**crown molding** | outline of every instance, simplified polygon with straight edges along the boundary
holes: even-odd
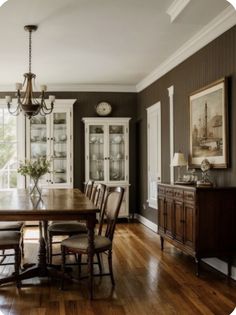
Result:
[[[169,7],[166,12],[170,17],[171,21],[172,24],[174,21],[182,12],[189,3],[192,0],[174,0],[174,1]]]
[[[61,85],[49,84],[48,86],[48,90],[57,92],[58,91],[66,91],[70,92],[74,91],[81,92],[136,92],[136,86],[134,85],[125,85],[113,84],[96,84],[79,84]]]
[[[236,13],[233,7],[229,6],[220,14],[208,24],[199,32],[189,40],[181,47],[171,56],[152,72],[145,78],[139,82],[136,86],[136,91],[139,92],[141,91],[171,70],[203,47],[219,36],[232,27],[236,24]]]
[[[48,84],[47,87],[47,92],[51,93],[52,92],[136,92],[136,86],[134,85],[98,85],[74,84],[68,84],[70,85],[64,84],[60,85],[52,84]],[[14,92],[13,87],[13,85],[0,85],[0,92]],[[36,90],[36,92],[40,92],[40,90]]]

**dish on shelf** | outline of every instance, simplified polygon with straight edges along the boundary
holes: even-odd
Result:
[[[66,120],[64,119],[54,119],[54,124],[65,124]]]
[[[115,144],[116,142],[117,144],[121,143],[122,139],[122,137],[120,136],[116,136],[116,138],[115,136],[113,140]]]
[[[66,152],[56,151],[54,153],[55,157],[66,157]]]
[[[61,141],[66,141],[67,137],[66,135],[60,135],[59,138]]]
[[[61,169],[59,168],[55,170],[55,173],[65,173],[65,169]]]
[[[117,172],[115,172],[111,174],[111,180],[118,180],[120,177],[119,173]]]
[[[121,131],[121,126],[111,126],[110,129],[110,133],[114,133],[112,134],[116,133],[120,133]]]
[[[91,137],[90,142],[91,143],[96,143],[97,141],[97,137]]]

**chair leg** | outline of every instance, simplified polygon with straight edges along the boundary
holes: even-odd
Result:
[[[102,266],[100,257],[100,253],[97,253],[96,255],[97,257],[99,269],[100,275],[102,272]]]
[[[15,270],[16,284],[17,288],[20,288],[21,286],[21,282],[19,278],[19,271],[21,263],[21,252],[20,248],[17,248],[13,251],[15,251]]]
[[[78,276],[80,279],[81,273],[81,267],[82,255],[81,254],[77,254],[76,259],[76,260],[78,264]]]
[[[61,287],[60,285],[61,290],[64,290],[64,280],[65,272],[66,256],[66,250],[64,246],[61,246],[62,263],[61,268],[62,273],[61,282]]]
[[[48,258],[49,264],[52,264],[52,246],[53,236],[49,234],[48,239],[48,256],[49,256]]]
[[[109,272],[110,272],[111,280],[113,287],[115,284],[113,272],[112,263],[112,250],[109,250],[108,255]]]
[[[24,257],[24,234],[22,234],[22,240],[20,245],[21,247],[21,256]]]

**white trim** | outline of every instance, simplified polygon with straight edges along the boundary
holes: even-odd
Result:
[[[135,218],[141,223],[156,233],[157,233],[158,229],[158,228],[157,224],[156,224],[149,220],[139,214],[135,214]]]
[[[157,187],[155,188],[156,196],[153,196],[152,192],[153,190],[153,184],[157,186],[157,183],[161,182],[161,103],[160,101],[146,109],[147,111],[147,159],[148,163],[147,167],[148,171],[147,175],[148,179],[148,188],[147,186],[148,194],[148,203],[150,208],[158,209],[158,205],[157,198],[158,198],[157,191]],[[152,136],[152,144],[151,141],[151,133],[155,132],[155,128],[157,132],[155,140],[153,142],[153,133]],[[152,117],[157,117],[153,124],[149,124]],[[153,171],[153,166],[154,164],[155,174]],[[153,157],[154,151],[155,153]]]
[[[209,265],[215,269],[226,275],[227,275],[228,264],[225,262],[217,258],[206,258],[201,260],[205,262],[205,263]],[[235,280],[236,280],[236,267],[234,266],[232,266],[231,269],[231,278]]]
[[[172,159],[174,155],[174,87],[173,85],[168,88],[169,97],[169,101],[170,119],[170,182],[173,183],[174,183],[174,168],[171,164]]]
[[[174,0],[174,1],[169,7],[166,12],[170,17],[171,21],[172,24],[176,18],[182,13],[185,8],[189,3],[192,0]]]
[[[87,84],[89,85],[83,84],[63,84],[59,85],[53,84],[49,84],[48,87],[48,91],[51,95],[52,92],[62,91],[73,92],[137,92],[136,90],[136,86],[134,85],[118,85],[120,84],[114,85],[110,84],[104,85],[103,84],[93,85]],[[13,85],[0,85],[0,92],[14,92],[14,90]]]
[[[158,67],[145,78],[139,82],[136,86],[137,93],[141,91],[161,77],[186,59],[206,45],[229,29],[236,24],[236,13],[233,7],[229,6],[220,14],[208,24],[199,32],[189,40],[181,47],[171,56],[167,59]]]

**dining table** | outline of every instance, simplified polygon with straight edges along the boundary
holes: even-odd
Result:
[[[41,226],[49,221],[79,220],[83,220],[86,222],[88,239],[88,253],[89,293],[90,299],[93,299],[93,269],[94,247],[94,231],[96,223],[96,214],[100,211],[88,197],[77,188],[71,189],[58,189],[43,189],[40,198],[31,198],[27,189],[4,190],[0,191],[0,221],[39,221]],[[55,275],[63,276],[61,272],[47,263],[47,234],[46,229],[40,228],[39,239],[38,261],[35,265],[20,272],[19,279],[22,280],[37,277],[47,277]],[[0,285],[16,281],[14,273],[12,275],[0,279]]]

